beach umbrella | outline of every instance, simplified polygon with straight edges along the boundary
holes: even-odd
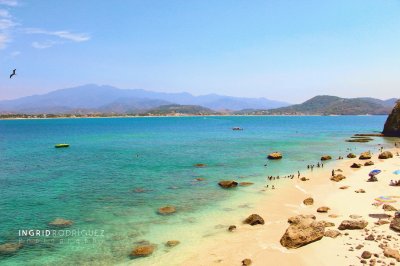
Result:
[[[397,201],[392,198],[393,197],[387,196],[381,196],[377,198],[375,198],[376,201],[383,202],[390,202],[392,203]]]
[[[382,172],[380,171],[382,170],[374,169],[376,170],[372,170],[369,174],[369,176],[374,176]]]
[[[400,175],[400,170],[397,170],[393,172],[393,174]]]

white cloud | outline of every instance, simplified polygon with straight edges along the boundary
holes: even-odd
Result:
[[[49,48],[56,44],[57,42],[49,40],[42,42],[36,42],[36,41],[32,43],[32,47],[36,48],[37,49],[44,49]]]
[[[10,41],[9,37],[7,35],[0,32],[0,49],[4,49],[9,41]]]
[[[13,7],[18,6],[18,1],[16,0],[0,0],[0,5],[5,5]]]
[[[17,25],[16,23],[9,19],[0,19],[0,30],[6,30],[13,27]]]
[[[9,12],[7,11],[9,10],[1,9],[0,10],[0,17],[5,18],[11,18],[11,16]]]
[[[33,28],[29,28],[25,30],[27,31],[26,32],[30,34],[41,34],[46,35],[55,36],[59,38],[64,39],[75,42],[82,42],[90,40],[91,36],[85,33],[74,33],[67,31],[50,31],[41,29]]]
[[[15,57],[20,55],[22,53],[19,51],[13,51],[10,55],[12,56],[10,57]]]

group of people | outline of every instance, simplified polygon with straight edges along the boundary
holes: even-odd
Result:
[[[321,168],[319,167],[323,168],[324,164],[323,166],[323,163],[318,162],[316,166],[317,168]],[[311,169],[311,171],[314,169],[315,165],[307,165],[307,169]]]
[[[392,186],[400,186],[400,180],[391,180],[389,185]]]
[[[278,176],[274,177],[276,176],[270,176],[266,177],[268,178],[268,180],[272,181],[270,180],[280,179],[280,178],[279,174]],[[288,178],[293,179],[294,177],[294,175],[287,175],[289,176],[284,176],[281,178]]]

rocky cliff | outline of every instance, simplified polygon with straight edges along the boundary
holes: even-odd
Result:
[[[400,99],[396,104],[392,112],[387,119],[387,120],[384,127],[383,134],[386,136],[400,137]]]

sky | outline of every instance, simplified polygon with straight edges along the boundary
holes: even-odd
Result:
[[[142,89],[166,92],[189,92],[195,95],[214,93],[233,96],[262,97],[294,103],[300,103],[316,95],[333,95],[343,97],[354,97],[369,96],[383,99],[399,97],[400,79],[400,0],[394,0],[249,0],[168,0],[120,0],[110,1],[88,0],[0,0],[0,100],[17,98],[90,83],[113,86],[125,89]],[[13,68],[17,68],[17,75],[10,80],[9,76]]]

